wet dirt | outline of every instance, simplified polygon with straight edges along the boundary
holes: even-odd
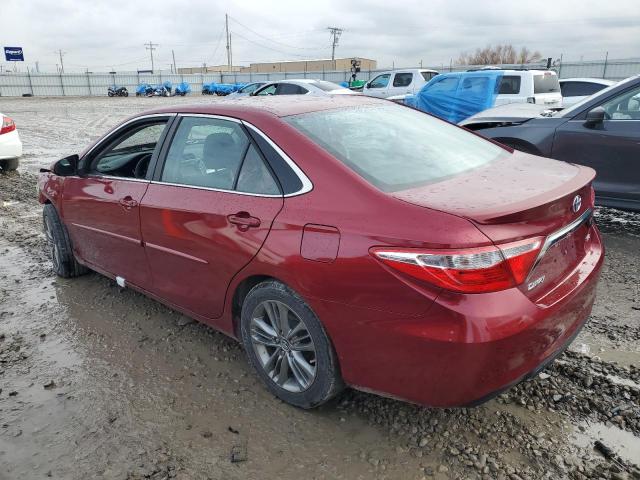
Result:
[[[52,272],[35,193],[36,171],[56,159],[76,152],[131,113],[175,102],[213,102],[221,99],[197,96],[182,98],[61,98],[0,99],[0,110],[16,119],[26,152],[20,171],[0,176],[0,479],[61,478],[150,479],[261,479],[265,478],[362,479],[438,479],[639,478],[640,392],[640,215],[599,208],[597,216],[608,252],[592,317],[569,351],[537,377],[515,387],[482,406],[471,409],[428,409],[351,390],[316,411],[303,411],[287,406],[270,395],[253,374],[240,347],[236,342],[98,274],[68,280],[57,278]],[[598,440],[612,450],[609,459],[593,448]]]

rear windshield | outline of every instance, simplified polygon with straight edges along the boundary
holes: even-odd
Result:
[[[324,91],[331,91],[344,88],[339,85],[331,82],[319,80],[315,81],[311,84],[319,88]]]
[[[371,106],[315,112],[287,117],[284,119],[380,190],[390,192],[406,189],[451,177],[481,166],[510,153],[491,142],[448,123],[407,107],[391,104]]]
[[[534,94],[538,94],[560,92],[560,87],[559,82],[557,76],[551,73],[544,73],[546,74],[534,75]]]

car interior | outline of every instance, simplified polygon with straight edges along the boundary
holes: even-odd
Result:
[[[602,105],[607,115],[607,119],[618,120],[640,120],[640,88],[636,88],[622,94],[605,103]]]

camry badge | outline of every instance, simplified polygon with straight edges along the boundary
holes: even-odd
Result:
[[[580,210],[582,202],[582,199],[580,195],[576,195],[573,200],[572,205],[572,210],[575,214],[576,213]]]

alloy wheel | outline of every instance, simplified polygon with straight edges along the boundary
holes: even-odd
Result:
[[[282,301],[268,300],[257,305],[251,317],[250,334],[252,345],[261,366],[272,381],[285,390],[296,393],[302,392],[311,386],[316,376],[317,360],[315,345],[306,326],[300,317]]]

